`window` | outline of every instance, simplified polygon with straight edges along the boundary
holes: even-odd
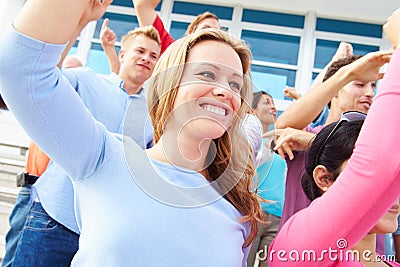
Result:
[[[287,14],[263,11],[244,9],[243,14],[242,21],[246,22],[259,23],[271,25],[290,27],[299,28],[304,28],[304,17],[302,16]]]
[[[171,36],[175,39],[178,39],[184,36],[186,32],[187,27],[189,24],[190,23],[182,22],[173,21],[171,25],[171,29],[170,32]]]
[[[300,37],[291,36],[280,34],[275,34],[260,32],[246,30],[242,30],[242,37],[250,46],[253,54],[253,58],[257,60],[279,63],[294,65],[298,64],[297,63],[299,50]]]
[[[294,86],[295,81],[296,71],[292,70],[282,69],[277,68],[254,65],[251,67],[253,78],[253,91],[261,90],[266,91],[272,95],[274,99],[286,99],[283,93],[283,89],[287,86]]]
[[[136,16],[132,16],[120,14],[111,13],[107,13],[97,22],[94,37],[94,38],[99,39],[100,37],[100,32],[102,24],[105,18],[109,18],[109,28],[113,30],[117,36],[117,41],[120,41],[121,37],[128,33],[129,31],[135,29],[133,28],[139,27],[139,24]]]
[[[317,42],[315,54],[315,58],[314,67],[317,68],[323,69],[328,63],[336,52],[340,42],[338,41],[317,40]],[[377,51],[379,50],[379,46],[366,45],[360,44],[352,44],[353,48],[353,54],[356,55],[364,55],[370,52]]]
[[[232,19],[233,9],[234,8],[222,6],[209,5],[196,3],[191,3],[185,2],[175,1],[173,7],[172,13],[182,14],[196,16],[207,11],[211,12],[218,16],[219,19],[230,20]]]
[[[355,22],[337,20],[318,18],[317,23],[316,30],[321,31],[346,34],[364,36],[368,37],[381,38],[382,36],[382,25],[375,24],[371,24]]]

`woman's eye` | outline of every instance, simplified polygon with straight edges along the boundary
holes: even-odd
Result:
[[[229,84],[231,89],[236,92],[240,92],[241,88],[241,86],[236,82],[230,82]]]
[[[209,80],[216,80],[216,75],[213,73],[208,71],[204,71],[199,73],[196,75],[200,75],[200,76],[205,78]]]

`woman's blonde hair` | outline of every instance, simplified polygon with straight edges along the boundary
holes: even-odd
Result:
[[[240,127],[252,98],[252,91],[250,75],[251,53],[247,45],[242,41],[233,38],[230,34],[218,29],[209,29],[196,32],[178,40],[168,47],[157,63],[150,83],[149,98],[149,108],[154,130],[154,143],[158,142],[162,134],[165,122],[172,111],[184,69],[184,64],[192,47],[205,40],[213,40],[230,45],[238,55],[241,61],[244,75],[244,83],[241,92],[241,106],[237,114],[240,119],[236,119],[225,133],[221,137],[214,140],[215,146],[211,145],[208,155],[215,155],[207,169],[210,181],[216,181],[220,191],[224,192],[228,191],[224,196],[243,216],[240,221],[251,223],[251,231],[244,244],[245,247],[250,245],[257,233],[257,222],[264,219],[264,214],[260,208],[259,197],[251,191],[252,180],[255,172],[253,161],[253,155],[249,143],[245,138]]]

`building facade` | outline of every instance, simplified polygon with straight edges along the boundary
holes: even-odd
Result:
[[[294,87],[304,94],[309,88],[314,78],[329,61],[334,54],[340,42],[345,41],[351,43],[354,49],[354,54],[364,55],[369,52],[389,48],[388,42],[382,36],[382,25],[385,21],[380,17],[363,19],[356,15],[343,18],[343,14],[334,14],[334,7],[326,10],[332,10],[332,14],[320,12],[321,7],[313,8],[312,0],[302,1],[310,6],[301,9],[288,11],[289,7],[279,9],[275,5],[273,9],[267,7],[268,2],[263,0],[253,2],[251,7],[246,1],[238,1],[222,2],[199,0],[195,1],[179,0],[163,0],[157,7],[157,11],[174,38],[179,38],[183,36],[187,26],[197,14],[207,11],[215,13],[221,20],[223,28],[238,38],[245,40],[251,48],[253,55],[252,71],[253,77],[254,91],[261,90],[268,91],[275,99],[278,109],[282,111],[290,104],[290,100],[285,98],[282,92],[286,85]],[[110,18],[109,27],[118,35],[117,50],[119,49],[121,36],[138,25],[132,0],[115,0],[102,19],[87,26],[71,50],[70,54],[76,54],[90,67],[100,74],[109,74],[109,68],[105,55],[102,50],[99,39],[100,29],[104,18]],[[4,25],[12,20],[25,1],[21,0],[1,0],[0,9],[0,23]],[[385,0],[386,4],[396,7],[395,1]],[[294,3],[299,1],[289,0],[286,4]],[[366,2],[358,1],[360,5]],[[333,1],[339,5],[339,1]],[[352,8],[347,5],[346,9]]]

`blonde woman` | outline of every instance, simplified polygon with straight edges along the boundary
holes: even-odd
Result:
[[[75,193],[75,202],[78,224],[81,231],[79,249],[71,263],[76,266],[244,266],[252,240],[257,232],[257,223],[262,217],[262,212],[256,195],[249,190],[254,171],[251,149],[238,128],[251,100],[251,89],[249,81],[251,54],[248,46],[217,29],[200,31],[174,43],[164,54],[156,67],[150,86],[149,107],[154,129],[155,145],[144,153],[132,142],[109,132],[88,113],[67,81],[56,67],[58,58],[77,23],[88,13],[96,12],[103,3],[97,0],[86,1],[76,0],[28,0],[5,38],[0,51],[14,50],[13,54],[0,52],[0,79],[1,95],[34,141],[72,177]]]

